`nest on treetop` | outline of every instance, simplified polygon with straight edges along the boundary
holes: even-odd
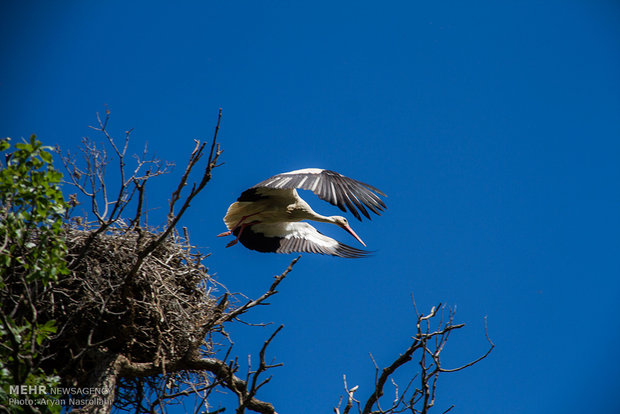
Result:
[[[52,287],[40,292],[38,312],[45,319],[54,319],[58,328],[57,334],[49,345],[44,368],[55,370],[67,385],[83,385],[99,360],[107,355],[122,355],[132,362],[153,362],[164,367],[183,358],[189,353],[210,354],[211,347],[205,340],[205,324],[213,315],[215,300],[211,294],[215,285],[201,261],[204,256],[194,251],[186,239],[174,233],[165,240],[145,259],[136,274],[129,276],[139,249],[160,235],[155,232],[129,230],[123,224],[98,235],[89,242],[94,230],[67,227],[64,234],[69,253],[69,261],[81,257],[71,268],[71,274],[61,277]]]

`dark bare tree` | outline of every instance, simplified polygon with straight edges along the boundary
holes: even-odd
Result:
[[[66,217],[63,233],[68,251],[67,262],[69,273],[47,287],[22,284],[3,294],[14,304],[20,303],[20,294],[30,296],[40,320],[56,320],[57,333],[42,345],[37,363],[46,372],[56,371],[63,386],[81,388],[92,387],[107,393],[85,394],[79,390],[64,400],[75,412],[108,413],[114,408],[141,413],[166,412],[170,405],[193,398],[196,412],[212,413],[223,412],[225,407],[216,407],[217,397],[214,391],[224,389],[236,396],[235,412],[276,413],[274,405],[259,398],[260,389],[270,382],[272,369],[281,365],[267,358],[268,348],[283,326],[277,327],[265,341],[253,366],[242,367],[233,351],[233,342],[227,331],[229,324],[238,323],[242,315],[267,302],[298,261],[298,257],[266,287],[264,294],[252,300],[230,292],[213,278],[204,264],[206,256],[190,243],[188,228],[178,228],[178,223],[193,201],[211,179],[222,154],[218,141],[221,113],[220,109],[212,139],[208,143],[197,141],[170,197],[165,222],[157,228],[148,223],[147,189],[157,177],[171,172],[172,165],[148,157],[147,150],[132,159],[127,155],[131,131],[126,132],[120,145],[108,129],[109,110],[93,129],[103,138],[103,144],[84,137],[80,153],[62,155],[67,181],[77,192],[68,198],[74,208]],[[364,401],[355,398],[363,391],[345,384],[345,394],[334,409],[335,413],[425,413],[434,406],[437,381],[440,374],[465,369],[489,355],[494,344],[479,359],[450,370],[441,365],[440,355],[451,333],[465,325],[454,323],[454,312],[437,305],[428,315],[418,314],[410,346],[389,365],[381,369],[375,362],[375,384]],[[392,375],[407,363],[418,363],[419,369],[406,385],[398,387]],[[389,400],[383,395],[388,382],[395,391]],[[111,182],[107,169],[115,165],[116,183]],[[75,213],[79,202],[88,209],[81,216]]]

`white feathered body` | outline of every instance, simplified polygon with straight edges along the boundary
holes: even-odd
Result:
[[[264,223],[295,222],[310,218],[315,215],[311,208],[298,194],[296,190],[277,190],[265,188],[260,188],[256,190],[257,195],[267,197],[254,201],[237,201],[230,205],[224,218],[224,222],[229,230],[241,224],[257,221]],[[240,221],[245,217],[244,221]]]

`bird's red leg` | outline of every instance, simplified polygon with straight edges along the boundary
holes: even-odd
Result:
[[[236,239],[228,243],[225,247],[227,248],[232,246],[238,243],[238,238],[236,238]]]
[[[222,237],[226,236],[231,235],[234,230],[239,227],[244,220],[252,216],[260,213],[261,212],[257,212],[246,216],[243,216],[236,225],[232,227],[232,229],[228,231],[217,235],[216,237]]]
[[[236,244],[241,236],[244,229],[249,226],[259,223],[259,221],[252,221],[254,222],[246,223],[242,224],[240,227],[239,233],[237,234],[236,239],[230,242],[226,245],[226,248],[230,247]]]

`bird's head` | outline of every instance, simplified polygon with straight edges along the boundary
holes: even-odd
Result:
[[[364,246],[366,246],[364,242],[362,240],[353,230],[348,223],[347,219],[345,217],[339,216],[331,216],[332,222],[342,228],[348,232],[354,237]]]

